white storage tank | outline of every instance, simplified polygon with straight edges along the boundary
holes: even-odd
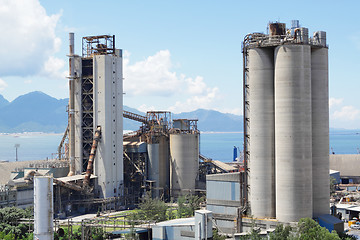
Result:
[[[169,149],[169,143],[165,136],[160,136],[157,143],[149,143],[147,146],[149,159],[148,164],[148,179],[154,181],[155,181],[155,197],[159,197],[169,189],[170,185],[170,172]]]
[[[311,49],[309,45],[282,45],[275,48],[275,131],[276,197],[276,218],[282,222],[294,222],[305,217],[312,217],[313,200],[312,195],[312,135],[311,112]]]
[[[254,48],[248,50],[248,69],[250,112],[250,146],[249,144],[250,153],[249,166],[250,170],[249,175],[250,189],[249,189],[251,209],[251,214],[255,217],[275,217],[275,131],[274,127],[275,123],[274,106],[274,53],[273,48]]]
[[[45,240],[50,240],[54,238],[53,231],[53,180],[51,177],[43,176],[35,176],[34,179],[34,239]]]
[[[329,197],[330,181],[328,171],[329,173],[329,108],[328,101],[329,97],[328,92],[328,48],[313,48],[311,54],[311,70],[312,86],[311,84],[312,92],[312,154],[313,188],[313,217],[317,217],[321,215],[329,213]]]
[[[170,184],[171,194],[174,198],[182,195],[191,194],[195,194],[196,180],[198,179],[199,159],[199,135],[196,131],[192,133],[174,133],[170,134]]]

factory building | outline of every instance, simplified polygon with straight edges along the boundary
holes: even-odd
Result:
[[[101,138],[98,143],[94,160],[93,172],[97,177],[97,183],[95,189],[95,193],[98,197],[105,198],[118,197],[123,195],[123,124],[122,120],[123,102],[123,81],[122,58],[122,51],[115,48],[115,36],[106,35],[83,37],[82,41],[82,56],[74,55],[74,34],[70,32],[69,76],[70,97],[69,104],[69,141],[70,175],[76,174],[77,175],[87,170],[93,144],[94,137],[96,130],[100,131]]]
[[[284,23],[270,23],[268,34],[257,33],[249,34],[245,37],[243,45],[244,69],[244,141],[245,161],[248,161],[249,173],[249,204],[251,215],[257,218],[275,218],[282,222],[294,222],[305,217],[318,217],[329,212],[329,125],[328,102],[328,47],[326,43],[326,33],[322,31],[314,32],[313,37],[309,37],[308,28],[300,27],[298,21],[293,21],[291,29],[287,29]]]

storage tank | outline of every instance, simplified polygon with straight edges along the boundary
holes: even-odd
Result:
[[[269,34],[270,36],[281,35],[285,35],[286,33],[286,25],[285,23],[281,23],[275,22],[277,23],[270,23],[269,26]]]
[[[276,169],[276,218],[282,222],[293,222],[305,217],[312,217],[313,202],[312,195],[312,143],[311,102],[311,50],[309,45],[294,45],[290,44],[276,47],[274,55],[275,63],[275,151],[276,155],[275,159]]]
[[[317,45],[319,45],[323,47],[326,47],[326,32],[324,31],[317,31],[313,33],[313,43]]]
[[[174,133],[170,134],[170,182],[171,194],[174,198],[182,195],[191,194],[195,194],[196,180],[198,179],[199,159],[199,135],[196,131],[192,133]]]
[[[251,214],[255,217],[275,217],[275,131],[274,126],[275,122],[274,111],[274,54],[272,48],[254,48],[248,50],[248,69],[249,89],[250,111],[250,157],[249,166],[250,170],[249,175],[250,188],[249,193],[250,194]]]
[[[312,92],[312,156],[313,178],[313,217],[317,217],[324,214],[329,214],[329,186],[330,182],[329,175],[329,116],[328,93],[328,48],[313,48],[311,54],[311,64],[312,68],[311,70],[312,86],[311,84]]]
[[[156,188],[155,193],[155,197],[159,197],[169,189],[170,176],[170,172],[169,167],[170,167],[169,156],[169,142],[164,135],[158,138],[158,143],[150,143],[147,145],[149,158],[148,165],[148,179],[155,181],[154,187]]]
[[[53,180],[51,177],[43,176],[35,176],[34,179],[34,239],[45,240],[49,240],[53,239]]]

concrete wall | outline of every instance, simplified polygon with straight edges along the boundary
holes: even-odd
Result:
[[[123,183],[123,120],[122,114],[123,108],[123,91],[122,62],[122,58],[118,56],[106,55],[96,55],[94,58],[93,68],[94,84],[94,132],[97,126],[101,126],[101,137],[95,158],[94,169],[94,174],[98,176],[98,190],[99,196],[105,198],[121,196],[123,191],[122,187]]]
[[[338,171],[340,171],[340,176],[343,177],[359,177],[360,175],[360,154],[334,154],[330,155],[330,169]]]

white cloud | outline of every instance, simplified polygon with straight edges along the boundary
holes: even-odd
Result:
[[[51,56],[50,56],[44,64],[41,74],[52,78],[60,79],[64,79],[67,77],[68,73],[67,71],[63,71],[64,68],[66,63],[65,62],[63,59],[58,58]]]
[[[203,94],[206,89],[206,85],[203,80],[203,77],[199,77],[199,76],[193,80],[192,78],[188,78],[185,80],[188,85],[188,92],[191,94]]]
[[[2,91],[8,86],[6,82],[2,79],[0,77],[0,91]]]
[[[243,109],[241,108],[235,108],[233,109],[218,109],[217,111],[224,113],[228,113],[236,115],[242,115]]]
[[[170,52],[167,50],[161,50],[154,55],[146,58],[145,60],[137,62],[131,66],[129,63],[129,53],[125,52],[124,57],[124,79],[125,77],[124,85],[124,89],[127,95],[148,95],[169,96],[178,91],[184,79],[178,77],[176,73],[170,70],[172,66],[170,58]]]
[[[32,82],[32,80],[31,79],[28,79],[24,80],[24,83],[27,84],[31,84]]]
[[[207,88],[206,93],[201,95],[197,95],[191,96],[187,99],[184,101],[177,101],[174,106],[169,107],[169,111],[176,113],[178,113],[188,111],[192,111],[200,108],[207,109],[213,109],[213,104],[214,102],[217,98],[219,89],[216,87],[212,88]]]
[[[154,111],[156,110],[155,106],[149,106],[145,104],[142,104],[141,106],[137,108],[139,111],[146,113],[148,111]]]
[[[217,87],[208,87],[202,76],[197,76],[194,78],[188,77],[184,74],[178,74],[172,70],[173,65],[171,61],[171,55],[169,50],[161,50],[154,55],[133,64],[130,64],[130,53],[126,51],[124,53],[124,59],[123,63],[124,67],[124,75],[125,79],[124,84],[124,90],[127,96],[146,96],[150,101],[151,97],[157,97],[159,96],[166,97],[167,110],[171,111],[175,113],[195,110],[199,108],[213,109],[214,101],[219,98],[218,94],[219,90]],[[156,110],[154,106],[149,106],[144,104],[137,108],[142,111]]]
[[[333,115],[334,119],[348,120],[352,121],[358,119],[360,119],[360,110],[355,108],[356,107],[350,106],[344,106],[339,110],[334,112]]]
[[[25,76],[38,74],[44,68],[44,64],[50,59],[48,58],[60,49],[61,41],[55,34],[55,29],[61,13],[49,16],[40,4],[38,0],[0,0],[0,27],[2,36],[0,39],[0,75],[5,76]]]
[[[330,98],[329,101],[329,108],[333,108],[332,107],[340,105],[343,101],[343,100],[342,98],[336,99],[338,98]]]

